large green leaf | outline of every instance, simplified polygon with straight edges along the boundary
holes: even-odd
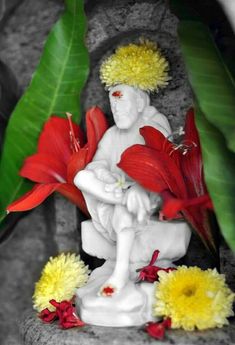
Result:
[[[19,171],[25,158],[36,151],[38,137],[46,120],[53,114],[60,116],[64,116],[66,111],[72,113],[77,122],[80,118],[80,93],[88,74],[88,55],[87,50],[84,45],[84,35],[86,27],[86,19],[83,7],[83,0],[66,0],[66,10],[49,35],[39,64],[34,75],[30,85],[16,107],[13,113],[6,132],[4,147],[0,164],[0,193],[1,197],[0,212],[0,218],[4,219],[6,206],[21,195],[30,188],[30,183],[18,176]]]
[[[224,64],[214,43],[209,31],[207,27],[203,23],[192,21],[181,21],[179,25],[179,35],[181,47],[189,75],[189,79],[200,107],[207,120],[220,130],[226,139],[227,144],[230,149],[235,152],[235,86],[231,76]]]
[[[222,60],[220,55],[207,28],[202,23],[193,21],[184,20],[179,23],[179,38],[191,85],[194,92],[197,105],[196,123],[198,128],[201,142],[206,183],[213,202],[217,218],[221,231],[231,248],[235,251],[235,215],[234,211],[235,195],[235,155],[233,151],[235,151],[235,88],[233,80]]]
[[[219,130],[208,121],[203,113],[198,106],[196,113],[196,124],[199,131],[203,157],[205,178],[216,212],[217,218],[224,237],[231,248],[235,251],[235,204],[235,154],[228,149],[223,135]]]

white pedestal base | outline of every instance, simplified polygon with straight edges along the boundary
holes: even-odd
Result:
[[[101,271],[108,272],[112,265],[110,263],[106,263],[102,267],[95,270],[91,276],[87,285],[77,291],[76,305],[78,310],[79,315],[85,323],[100,326],[118,327],[137,326],[145,324],[146,322],[156,320],[152,315],[152,308],[154,293],[154,284],[143,282],[137,284],[133,281],[129,280],[126,286],[116,295],[106,297],[98,296],[99,289],[109,276],[109,274],[101,276],[100,277]]]

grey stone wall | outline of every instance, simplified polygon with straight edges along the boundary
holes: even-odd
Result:
[[[86,0],[86,12],[89,20],[87,38],[87,43],[90,54],[91,66],[91,72],[82,96],[82,105],[84,111],[92,105],[100,105],[111,120],[107,96],[98,78],[98,71],[102,59],[120,44],[135,41],[141,36],[155,40],[169,60],[172,80],[166,89],[152,97],[152,103],[162,112],[167,115],[171,124],[174,129],[183,124],[186,110],[192,103],[192,97],[177,41],[177,20],[170,12],[164,0],[112,0]],[[41,206],[24,217],[15,228],[13,234],[0,248],[0,279],[1,283],[0,296],[0,341],[1,345],[15,345],[20,343],[18,331],[18,322],[23,316],[25,310],[31,307],[31,298],[34,287],[34,282],[38,280],[41,269],[50,256],[66,250],[78,251],[80,244],[78,219],[75,207],[61,197],[56,196],[51,198]],[[40,56],[44,41],[51,27],[63,9],[63,2],[59,0],[25,0],[18,2],[18,6],[13,13],[8,9],[8,21],[4,23],[3,29],[0,35],[0,58],[10,66],[16,77],[22,92],[29,83]],[[39,338],[44,329],[40,328],[36,331],[33,317],[28,317],[22,331],[27,339],[27,344],[38,344]],[[191,247],[191,262],[207,264],[208,255],[198,241],[194,237]],[[108,338],[100,335],[100,330],[95,328],[85,332],[95,345],[101,336],[105,343]],[[225,258],[229,256],[233,261],[230,251],[223,247],[222,267],[229,272],[231,266]],[[70,331],[67,341],[65,333],[59,332],[60,344],[71,344],[77,342],[72,340]],[[52,327],[43,343],[52,343],[54,328]],[[147,338],[138,338],[136,343],[147,342]],[[128,339],[128,334],[124,332],[126,339]],[[119,336],[123,344],[124,338]],[[15,5],[17,1],[11,1]],[[79,344],[81,339],[77,339]]]

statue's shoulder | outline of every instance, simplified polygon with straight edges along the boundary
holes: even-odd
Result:
[[[147,106],[145,110],[143,115],[143,119],[145,123],[145,126],[151,126],[159,130],[166,136],[170,135],[172,131],[170,125],[166,116],[158,111],[155,107],[151,106]]]
[[[107,145],[108,143],[112,143],[113,141],[114,136],[115,136],[117,131],[117,127],[115,126],[111,126],[113,127],[108,128],[105,132],[99,143],[101,145]]]

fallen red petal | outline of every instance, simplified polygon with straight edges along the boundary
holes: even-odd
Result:
[[[50,311],[47,307],[46,309],[42,310],[38,315],[41,320],[46,323],[50,323],[54,321],[57,317],[56,312],[52,311],[54,312]]]
[[[146,325],[145,330],[150,336],[156,339],[161,340],[164,338],[165,332],[165,327],[160,323],[151,322]]]
[[[63,300],[65,301],[58,302],[54,300],[50,300],[50,302],[56,309],[55,313],[57,318],[59,319],[59,324],[61,328],[66,329],[74,327],[80,327],[85,325],[85,323],[81,320],[80,319],[76,313],[76,310],[72,302],[73,301],[69,301]]]
[[[169,318],[167,318],[163,320],[162,323],[164,327],[170,329],[172,324],[171,319]]]

